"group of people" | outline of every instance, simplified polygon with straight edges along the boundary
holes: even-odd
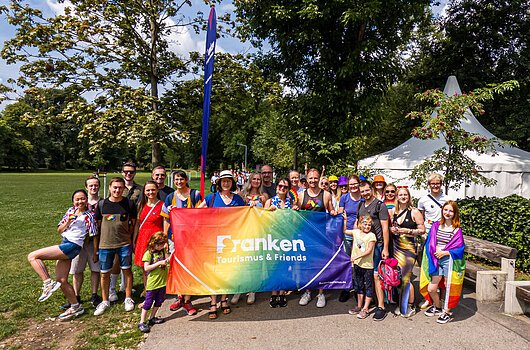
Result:
[[[357,175],[323,177],[317,169],[307,169],[304,175],[293,169],[287,176],[279,176],[274,185],[272,167],[264,164],[258,172],[251,172],[240,189],[232,171],[224,170],[215,174],[215,185],[211,192],[203,199],[198,191],[189,187],[187,173],[181,170],[172,172],[174,188],[165,185],[166,169],[160,165],[152,170],[152,178],[142,186],[134,182],[137,166],[129,161],[122,166],[122,176],[110,179],[108,198],[99,198],[100,180],[92,175],[85,180],[85,189],[75,190],[72,196],[73,206],[69,208],[57,226],[64,240],[59,245],[40,249],[29,254],[28,260],[44,283],[39,301],[44,301],[60,288],[68,301],[58,319],[67,320],[85,313],[79,297],[87,262],[91,271],[92,302],[96,316],[103,314],[117,298],[117,282],[121,272],[125,311],[132,311],[135,306],[132,296],[132,263],[142,269],[144,286],[141,318],[138,327],[141,332],[149,332],[151,326],[165,321],[156,314],[164,300],[169,258],[177,242],[173,239],[169,214],[173,208],[212,208],[240,206],[255,206],[270,210],[309,210],[344,216],[344,249],[351,258],[357,304],[348,311],[361,320],[372,314],[375,321],[382,321],[388,313],[384,303],[397,303],[395,313],[408,318],[416,313],[414,288],[411,282],[412,269],[415,263],[421,264],[423,246],[429,265],[425,276],[430,281],[421,307],[427,316],[438,316],[438,323],[446,323],[452,319],[447,303],[442,307],[439,289],[441,280],[450,276],[452,259],[460,258],[463,243],[457,204],[441,192],[442,176],[433,173],[428,180],[429,194],[421,198],[415,208],[408,188],[386,183],[382,175],[376,175],[371,182]],[[381,261],[392,257],[396,259],[401,270],[402,278],[396,298],[384,292],[377,269]],[[231,313],[231,304],[237,304],[241,296],[237,293],[229,300],[227,295],[212,295],[208,315],[210,319],[218,319],[219,309],[225,315]],[[198,312],[192,304],[190,295],[179,295],[170,306],[171,311],[183,309],[191,316]],[[287,290],[271,291],[269,303],[272,308],[287,306]],[[51,278],[42,260],[57,260],[56,281]],[[299,305],[308,305],[313,298],[312,291],[306,290],[300,296]],[[316,307],[325,307],[326,301],[324,290],[317,290]],[[345,302],[351,298],[351,290],[342,290],[338,301]],[[248,290],[247,304],[255,303],[255,293]],[[68,283],[68,273],[73,274],[73,286]],[[375,298],[376,307],[370,311],[371,302]],[[96,294],[101,283],[101,298]]]

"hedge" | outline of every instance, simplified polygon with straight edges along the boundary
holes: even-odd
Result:
[[[469,198],[458,200],[460,211],[463,232],[464,234],[518,249],[516,267],[523,272],[530,272],[530,200],[517,195],[512,195],[504,198],[489,197]]]

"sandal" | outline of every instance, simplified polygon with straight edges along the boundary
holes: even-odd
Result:
[[[217,319],[218,315],[217,307],[217,303],[215,303],[210,305],[210,312],[209,310],[208,315],[209,319]],[[212,310],[212,308],[215,308],[215,310]]]
[[[221,307],[223,314],[225,314],[226,315],[231,313],[231,308],[228,303],[228,298],[221,301]],[[224,303],[227,306],[223,306]]]

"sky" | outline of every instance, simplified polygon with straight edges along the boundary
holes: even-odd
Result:
[[[185,28],[178,33],[173,33],[171,48],[174,52],[181,54],[185,57],[189,52],[193,51],[204,52],[205,48],[205,33],[198,34]],[[250,43],[242,43],[237,39],[229,37],[226,37],[217,39],[216,52],[243,53],[248,53],[254,50]],[[41,9],[46,16],[51,16],[55,14],[64,14],[64,9],[68,2],[59,3],[57,0],[26,0],[25,3],[32,7]],[[0,83],[7,84],[7,80],[18,76],[20,64],[11,65],[7,65],[5,61],[0,58]],[[208,15],[210,7],[201,0],[193,0],[191,7],[184,6],[184,14],[191,19],[199,10],[203,12],[206,19]],[[3,43],[15,35],[15,28],[7,23],[6,17],[0,14],[0,42]],[[234,7],[231,0],[225,0],[216,6],[216,10],[218,17],[226,13],[233,13]],[[442,0],[439,5],[433,8],[435,13],[444,13],[447,0]],[[0,111],[9,103],[13,103],[15,101],[6,101],[0,104]],[[9,0],[0,0],[0,5],[9,5]]]
[[[174,33],[171,38],[171,50],[186,57],[188,53],[193,51],[204,52],[206,33],[201,33],[198,35],[192,30],[185,28],[178,33]],[[243,43],[237,39],[229,37],[218,38],[216,45],[216,52],[246,53],[254,51],[250,43]],[[64,14],[64,9],[68,3],[61,3],[56,0],[26,0],[25,2],[31,7],[41,9],[46,16],[52,16],[55,14]],[[0,83],[7,84],[7,80],[18,76],[20,64],[8,65],[4,60],[0,59]],[[201,0],[192,0],[192,7],[183,6],[185,16],[192,19],[198,11],[204,12],[204,18],[208,18],[210,7]],[[15,28],[7,23],[5,15],[0,15],[0,42],[3,43],[15,35]],[[216,12],[218,17],[234,11],[234,6],[231,1],[224,1],[216,6]],[[0,110],[4,109],[6,104],[15,102],[13,101],[6,101],[0,105]],[[9,5],[9,0],[0,0],[0,5]],[[175,23],[173,19],[169,19],[170,22]]]

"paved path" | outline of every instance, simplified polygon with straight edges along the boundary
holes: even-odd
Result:
[[[298,295],[290,295],[289,304],[286,308],[271,309],[268,304],[269,293],[259,293],[255,305],[245,305],[246,298],[242,297],[238,305],[232,307],[232,313],[226,316],[221,314],[217,320],[210,321],[207,314],[209,298],[200,298],[193,301],[202,310],[195,316],[187,316],[182,310],[174,313],[169,310],[170,300],[166,300],[160,315],[167,318],[166,323],[154,327],[140,348],[145,350],[158,349],[299,349],[439,349],[478,349],[482,350],[499,349],[508,350],[512,349],[523,350],[530,349],[530,321],[528,317],[512,317],[502,314],[499,303],[485,304],[476,302],[471,291],[465,289],[463,300],[454,313],[455,320],[445,325],[436,324],[436,317],[426,317],[422,312],[409,319],[395,317],[391,312],[383,322],[376,322],[369,318],[361,320],[346,313],[353,304],[352,300],[346,303],[338,303],[338,291],[327,291],[328,303],[326,307],[321,309],[316,308],[315,299],[306,307],[298,306]]]

